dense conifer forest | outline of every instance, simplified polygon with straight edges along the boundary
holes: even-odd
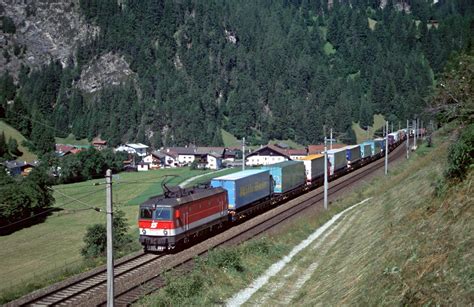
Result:
[[[303,144],[321,142],[323,125],[332,126],[341,140],[349,142],[354,138],[351,126],[352,121],[359,122],[363,128],[371,124],[373,114],[382,114],[391,122],[403,122],[424,110],[426,98],[431,94],[435,79],[451,56],[473,45],[474,5],[471,0],[444,0],[437,2],[421,0],[389,1],[382,10],[379,0],[328,1],[322,0],[241,1],[153,0],[80,0],[80,9],[87,21],[100,27],[100,33],[78,49],[67,68],[55,61],[36,71],[23,66],[16,86],[7,72],[0,79],[1,116],[25,135],[39,152],[47,152],[54,142],[54,136],[65,136],[72,132],[77,138],[92,138],[99,135],[113,146],[125,141],[138,141],[158,147],[164,145],[222,145],[221,128],[240,138],[245,136],[253,143],[265,143],[270,139],[292,139]],[[124,56],[134,74],[119,86],[111,86],[89,95],[76,87],[83,68],[95,59],[109,52]]]

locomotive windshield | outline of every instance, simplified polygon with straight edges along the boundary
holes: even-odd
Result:
[[[152,219],[153,215],[153,209],[151,208],[140,208],[140,218],[143,219]]]
[[[154,220],[171,220],[171,210],[170,208],[162,207],[157,207],[154,212],[153,217]]]
[[[143,219],[164,220],[171,220],[171,209],[167,207],[158,207],[156,208],[141,208],[140,211],[140,218]]]

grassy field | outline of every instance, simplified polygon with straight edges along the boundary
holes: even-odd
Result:
[[[221,129],[222,138],[224,143],[224,146],[227,147],[240,147],[241,145],[241,140],[238,140],[235,136],[228,132],[223,129]]]
[[[55,137],[55,140],[57,144],[62,144],[79,145],[88,145],[92,144],[86,139],[77,140],[72,133],[67,138],[63,138]]]
[[[6,123],[4,121],[0,120],[0,131],[3,131],[5,135],[7,142],[10,137],[11,137],[17,140],[19,150],[24,154],[17,159],[18,160],[30,162],[37,160],[37,156],[33,153],[30,152],[26,147],[22,146],[22,142],[26,140],[24,136],[18,131]]]
[[[82,265],[81,260],[80,250],[83,245],[83,239],[87,226],[97,223],[105,223],[105,214],[88,209],[92,207],[105,208],[105,179],[98,179],[79,183],[54,186],[54,196],[56,200],[55,206],[62,209],[49,216],[44,223],[38,224],[21,230],[7,236],[0,236],[0,296],[6,295],[12,291],[25,288],[29,283],[33,289],[35,284],[41,285],[46,282],[41,279],[47,276],[57,276],[66,266],[70,268]],[[169,185],[176,185],[188,178],[209,172],[209,171],[196,170],[192,171],[187,168],[178,168],[152,171],[146,172],[124,173],[114,176],[113,195],[114,206],[124,211],[130,226],[130,232],[136,236],[137,230],[136,221],[138,204],[150,197],[162,193],[161,182],[165,175],[179,176],[173,178]],[[72,198],[80,200],[75,202]]]
[[[383,127],[385,121],[383,116],[379,114],[373,116],[373,124],[371,128],[370,126],[369,133],[367,133],[367,130],[361,128],[359,124],[358,123],[354,123],[352,124],[352,128],[355,133],[357,141],[357,143],[360,143],[367,140],[368,139],[373,139],[374,137],[374,132],[379,129]]]
[[[472,252],[474,248],[472,214],[473,195],[471,186],[474,175],[472,171],[463,184],[454,187],[440,198],[435,197],[433,193],[437,180],[442,173],[447,152],[446,138],[434,140],[435,148],[423,146],[406,161],[402,160],[386,177],[380,176],[363,184],[362,188],[331,204],[328,211],[321,213],[314,212],[265,237],[247,242],[236,247],[212,251],[207,258],[199,260],[195,269],[184,277],[172,272],[167,276],[168,285],[156,294],[144,298],[139,305],[145,306],[194,305],[221,305],[238,291],[247,287],[271,265],[289,252],[298,243],[338,212],[367,198],[372,197],[367,203],[353,210],[326,232],[312,245],[295,256],[278,275],[271,278],[261,291],[255,293],[245,305],[300,305],[304,306],[325,305],[469,305],[474,299],[472,290],[474,257]]]

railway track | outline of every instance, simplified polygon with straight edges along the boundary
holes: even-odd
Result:
[[[136,301],[141,297],[154,291],[166,285],[161,273],[174,269],[182,271],[189,271],[193,266],[194,256],[206,254],[209,249],[221,246],[228,246],[237,244],[259,235],[302,213],[306,210],[316,205],[322,206],[323,194],[323,188],[320,187],[246,221],[223,232],[176,254],[162,255],[138,253],[118,260],[115,266],[115,304],[119,306],[126,306]],[[104,266],[47,288],[36,291],[17,300],[10,302],[5,306],[19,306],[30,305],[39,306],[58,305],[93,306],[106,304],[106,270]],[[332,181],[329,188],[330,198],[340,191],[350,186],[384,166],[384,159],[379,159],[347,175]],[[404,146],[398,146],[389,156],[389,161],[394,161],[404,155]]]

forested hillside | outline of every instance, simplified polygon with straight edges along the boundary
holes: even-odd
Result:
[[[221,145],[221,127],[238,137],[246,136],[252,143],[265,142],[270,139],[292,139],[302,144],[321,141],[323,124],[333,127],[341,140],[348,142],[354,138],[351,128],[352,121],[359,122],[362,127],[369,125],[373,114],[381,113],[391,122],[403,121],[421,113],[425,106],[424,100],[431,92],[435,77],[452,53],[465,49],[473,43],[474,19],[474,4],[468,0],[440,1],[436,4],[426,0],[385,1],[383,10],[378,0],[329,1],[320,0],[266,1],[128,0],[80,0],[80,11],[89,24],[100,27],[99,35],[91,35],[65,67],[54,61],[41,69],[32,71],[24,66],[19,74],[18,86],[5,72],[0,81],[1,116],[30,139],[40,151],[46,151],[54,140],[53,135],[67,135],[71,132],[78,138],[101,136],[113,145],[126,141],[139,141],[157,146],[192,144],[203,145]],[[125,70],[132,70],[113,85],[88,91],[80,87],[86,69],[106,56],[116,55]]]

